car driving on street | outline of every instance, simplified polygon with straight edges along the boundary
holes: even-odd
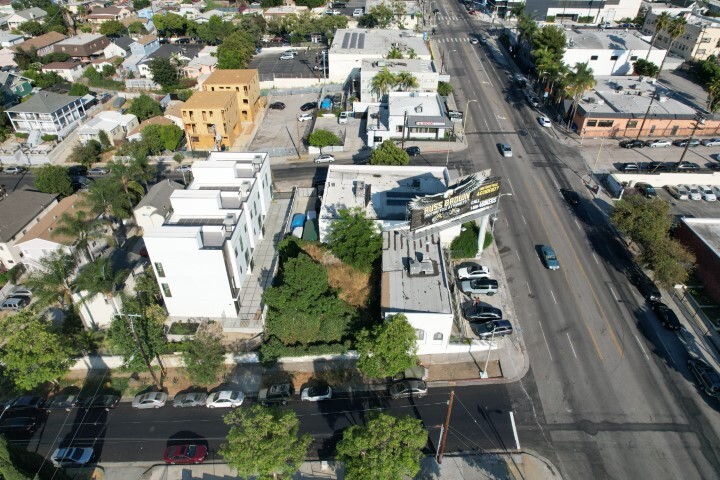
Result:
[[[554,250],[551,246],[547,245],[542,245],[540,248],[545,266],[550,270],[557,270],[560,268],[558,260]]]

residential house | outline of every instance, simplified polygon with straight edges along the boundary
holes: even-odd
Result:
[[[130,52],[130,56],[123,61],[123,68],[127,71],[138,72],[138,64],[145,58],[160,48],[159,40],[155,35],[151,34],[132,42],[129,46]]]
[[[164,111],[164,117],[172,121],[176,125],[182,129],[184,129],[184,125],[182,119],[182,107],[184,106],[184,102],[180,101],[172,101],[167,107]]]
[[[140,76],[148,79],[152,79],[152,74],[149,67],[149,63],[156,58],[164,58],[171,59],[177,65],[181,67],[188,64],[198,53],[202,48],[197,45],[181,45],[163,44],[153,52],[149,54],[137,64],[137,70]]]
[[[9,29],[17,29],[22,24],[29,21],[33,21],[43,24],[48,12],[36,7],[33,7],[25,10],[16,11],[6,19],[7,23]]]
[[[17,67],[17,64],[14,59],[15,55],[14,51],[8,48],[2,48],[0,51],[0,68],[13,69]]]
[[[8,72],[0,72],[0,92],[2,95],[2,106],[5,107],[11,106],[20,103],[21,99],[32,93],[33,86],[30,79],[23,77],[19,74]]]
[[[144,26],[145,32],[141,32],[145,34],[157,33],[155,26],[151,17],[150,19],[144,18],[140,18],[136,16],[131,16],[121,20],[121,24],[122,22],[125,27],[128,27],[132,24],[138,22]],[[164,13],[159,13],[157,14],[161,15]]]
[[[235,92],[227,91],[220,92],[202,91],[195,93],[187,100],[182,108],[182,116],[187,139],[188,148],[194,150],[217,150],[233,146],[241,130],[239,115],[238,98]]]
[[[104,50],[110,42],[107,36],[95,34],[84,33],[66,39],[59,42],[54,45],[54,51],[60,53],[65,53],[76,59],[84,62],[88,62],[102,55]]]
[[[310,11],[307,6],[284,5],[282,6],[273,7],[265,9],[262,13],[263,17],[266,19],[282,17],[290,15],[300,15],[304,12]]]
[[[119,21],[130,16],[133,13],[131,8],[125,7],[120,7],[110,6],[112,7],[100,8],[93,8],[90,14],[86,16],[88,22],[96,25],[100,25],[111,20]]]
[[[182,73],[184,77],[196,79],[206,78],[216,70],[218,61],[217,57],[209,55],[203,55],[205,56],[198,55],[189,62],[186,66],[182,67]]]
[[[72,83],[77,81],[82,77],[84,70],[83,64],[79,62],[69,61],[65,62],[52,62],[42,67],[42,72],[48,73],[53,72],[57,74],[62,78]]]
[[[64,95],[44,90],[32,95],[29,99],[18,105],[5,109],[7,114],[16,132],[27,133],[37,132],[42,135],[47,134],[57,135],[61,139],[68,135],[87,115],[81,97]]]
[[[239,121],[244,122],[254,122],[261,107],[258,69],[234,69],[232,70],[216,70],[202,83],[202,90],[205,92],[218,92],[231,91],[236,93],[238,99],[237,103],[239,108]]]
[[[90,62],[90,66],[94,67],[100,73],[106,65],[113,68],[113,70],[121,58],[119,57],[112,57],[110,58],[99,58],[95,59]]]
[[[201,10],[195,6],[189,5],[181,5],[176,14],[188,19],[194,19],[201,15]]]
[[[131,130],[127,133],[126,140],[131,141],[138,141],[142,139],[142,131],[147,127],[151,125],[160,125],[164,126],[169,125],[174,125],[173,121],[163,116],[156,116],[143,121],[137,126]]]
[[[61,5],[72,14],[77,15],[87,12],[90,8],[89,7],[93,0],[59,0],[54,3]]]
[[[58,202],[56,194],[50,194],[28,189],[16,189],[5,196],[0,203],[0,245],[0,263],[3,269],[8,270],[22,262],[22,253],[16,246],[18,241],[35,225],[55,207]]]
[[[125,58],[131,55],[130,46],[136,40],[129,36],[123,36],[109,39],[109,43],[103,50],[104,58],[119,57]]]
[[[22,50],[26,52],[29,52],[34,49],[38,56],[44,56],[54,52],[54,45],[68,38],[67,36],[57,32],[50,32],[39,36],[29,39],[22,43],[21,43],[10,48],[14,51]]]
[[[196,16],[194,19],[196,23],[201,24],[208,23],[213,16],[218,16],[221,20],[226,21],[232,20],[237,11],[233,12],[227,12],[216,9],[214,9],[202,13]]]
[[[251,300],[243,298],[245,280],[251,275],[258,275],[254,261],[256,250],[265,236],[264,227],[272,201],[270,161],[267,153],[212,152],[207,160],[193,163],[193,179],[187,189],[176,189],[170,193],[170,206],[163,202],[152,221],[144,222],[144,240],[170,319],[205,318],[214,320],[233,331],[262,332],[262,308],[258,303],[250,308]]]
[[[112,110],[110,111],[103,111],[99,113],[93,118],[78,128],[77,132],[79,140],[84,144],[92,140],[100,141],[100,131],[104,131],[111,142],[122,140],[133,130],[139,126],[139,120],[134,114],[123,114],[117,111]]]
[[[0,0],[0,15],[7,16],[9,16],[16,12],[12,5],[13,1],[14,0]]]
[[[23,35],[16,34],[5,32],[0,32],[0,47],[5,47],[3,48],[9,47],[23,43],[25,39]]]
[[[137,17],[141,19],[151,19],[155,15],[161,15],[165,12],[160,9],[156,9],[152,4],[151,6],[141,9],[136,12]]]
[[[162,226],[167,216],[172,210],[172,206],[170,198],[174,191],[184,189],[183,185],[169,179],[152,185],[146,194],[138,203],[134,209],[133,214],[137,226],[142,232]]]

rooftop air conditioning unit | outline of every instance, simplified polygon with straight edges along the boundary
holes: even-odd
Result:
[[[419,105],[415,107],[414,110],[416,113],[422,113],[423,109],[422,105]]]
[[[231,234],[234,226],[236,222],[235,221],[235,214],[233,213],[227,213],[223,221],[223,225],[224,229],[227,234]]]
[[[596,99],[598,105],[604,105],[605,103],[606,102],[602,99]]]
[[[596,103],[596,99],[595,97],[591,97],[586,99],[586,102],[592,104]]]
[[[386,66],[386,62],[384,61],[379,61],[377,62],[376,63],[377,67],[384,67]]]
[[[432,260],[428,259],[418,260],[409,259],[409,271],[410,275],[430,275],[434,274],[434,266]]]

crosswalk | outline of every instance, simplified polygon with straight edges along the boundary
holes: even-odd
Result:
[[[444,22],[451,21],[455,22],[456,21],[461,20],[462,17],[457,16],[453,16],[443,15],[438,14],[435,18],[438,22]]]
[[[468,37],[456,37],[444,38],[435,36],[431,38],[437,43],[466,43],[470,42],[470,38]]]

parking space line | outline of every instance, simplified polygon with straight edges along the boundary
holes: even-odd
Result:
[[[551,361],[553,361],[553,359],[546,337],[544,333],[544,330],[540,321],[538,321],[544,341],[545,341],[546,347],[548,351]]]
[[[634,334],[634,336],[643,354],[647,360],[650,360],[650,358],[646,352],[642,344],[642,343],[636,334]]]
[[[573,354],[576,359],[578,358],[569,334],[569,332],[566,332],[567,337],[571,347]]]
[[[552,290],[550,290],[551,295],[555,304],[557,305],[557,303],[556,299]]]

